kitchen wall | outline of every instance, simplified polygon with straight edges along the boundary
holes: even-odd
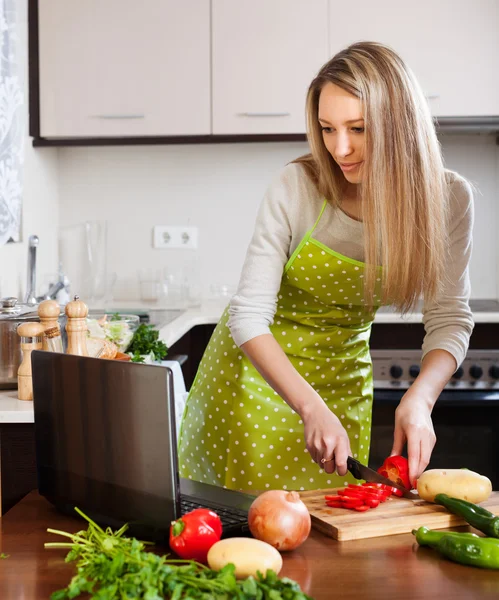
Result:
[[[63,226],[99,219],[108,220],[108,271],[118,275],[113,295],[118,299],[136,299],[139,295],[137,271],[145,267],[174,271],[194,258],[198,261],[204,295],[209,295],[211,284],[236,285],[259,204],[269,182],[281,167],[307,149],[305,143],[280,143],[184,146],[146,146],[54,149],[33,147],[26,133],[22,242],[0,247],[0,296],[13,295],[23,296],[25,292],[28,236],[34,233],[41,237],[38,252],[38,293],[44,286],[47,275],[56,272],[58,251],[57,235],[59,223]],[[476,214],[474,250],[471,268],[474,298],[498,298],[499,272],[499,250],[496,233],[499,222],[496,205],[499,198],[499,147],[491,135],[448,135],[441,138],[447,166],[460,172],[474,182]],[[152,227],[158,225],[193,225],[199,227],[199,251],[152,249]],[[19,15],[20,57],[27,84],[27,3],[21,1],[18,5]],[[27,88],[25,84],[27,114]]]
[[[38,289],[39,293],[47,275],[57,270],[57,236],[59,207],[58,196],[58,158],[56,149],[34,149],[28,136],[27,47],[27,3],[18,1],[19,57],[24,75],[26,125],[25,148],[23,209],[22,242],[0,247],[0,297],[9,296],[23,297],[26,289],[27,243],[29,235],[37,234],[41,240],[38,250]]]
[[[154,225],[189,225],[199,227],[199,263],[204,294],[209,296],[212,283],[236,285],[259,204],[269,182],[278,170],[290,160],[306,151],[305,143],[267,143],[261,144],[87,148],[59,149],[59,192],[61,225],[71,225],[87,220],[104,219],[109,222],[108,256],[109,270],[118,274],[113,296],[120,299],[135,299],[139,296],[137,272],[142,267],[174,269],[192,258],[192,251],[152,249],[152,229]],[[474,252],[471,267],[474,298],[496,298],[499,278],[499,250],[496,239],[499,217],[496,206],[499,198],[499,152],[493,135],[452,135],[441,136],[446,165],[470,179],[476,188],[475,199],[476,214]]]

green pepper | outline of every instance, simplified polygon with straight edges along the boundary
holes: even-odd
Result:
[[[429,530],[425,527],[421,527],[413,532],[419,544],[423,546],[427,545],[435,549],[450,560],[462,564],[484,568],[493,569],[499,569],[499,540],[492,538],[486,538],[470,533],[465,533]]]
[[[445,494],[437,494],[435,497],[435,503],[443,505],[451,512],[464,518],[466,522],[485,534],[490,537],[499,538],[499,517],[482,507],[473,503],[459,499],[450,497]]]
[[[471,533],[467,533],[443,531],[439,531],[431,530],[426,527],[419,527],[419,529],[411,531],[415,535],[417,543],[422,546],[429,546],[433,548],[437,547],[444,536],[457,536],[464,539],[464,536],[472,540],[481,539],[478,535]]]

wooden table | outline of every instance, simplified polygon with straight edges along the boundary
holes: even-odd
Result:
[[[443,600],[452,598],[475,600],[499,597],[499,571],[490,571],[458,565],[445,560],[429,549],[417,547],[411,534],[382,537],[356,541],[338,542],[313,531],[307,541],[298,550],[284,555],[284,565],[280,575],[292,578],[299,582],[305,592],[317,600],[347,599],[364,600],[376,599],[391,600],[404,600],[437,598]],[[47,527],[75,532],[82,528],[82,522],[60,514],[36,492],[32,492],[0,519],[0,551],[10,555],[6,560],[0,560],[0,600],[29,600],[48,599],[51,592],[66,586],[74,572],[72,564],[64,564],[65,550],[44,550],[43,543],[57,539],[45,531]]]

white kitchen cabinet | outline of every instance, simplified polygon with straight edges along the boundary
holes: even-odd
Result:
[[[39,58],[40,136],[50,138],[198,135],[210,133],[210,0],[152,0],[142,3],[131,0],[39,0]]]
[[[415,2],[395,0],[360,0],[354,3],[337,0],[329,0],[330,38],[330,54],[334,54],[351,43],[364,40],[376,41],[389,45],[398,52],[416,74],[428,99],[433,115],[439,117],[474,117],[499,115],[499,0],[419,0]]]
[[[319,69],[328,57],[328,33],[327,0],[212,0],[212,98],[213,134],[280,134],[305,132],[305,99],[308,86]]]

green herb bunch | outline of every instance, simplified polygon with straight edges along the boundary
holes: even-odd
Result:
[[[131,343],[128,349],[128,353],[132,355],[132,362],[144,362],[144,356],[152,353],[156,361],[161,361],[167,356],[168,349],[165,343],[158,339],[160,332],[151,325],[140,324],[135,332]]]
[[[268,570],[265,576],[259,573],[257,578],[249,577],[244,580],[236,580],[232,563],[217,572],[197,562],[168,558],[144,550],[145,543],[123,535],[127,529],[126,525],[114,533],[110,528],[102,529],[81,511],[75,508],[78,513],[89,522],[88,528],[74,534],[51,529],[46,531],[70,538],[70,543],[46,543],[45,548],[70,548],[65,562],[77,561],[77,572],[66,588],[55,592],[51,595],[51,600],[62,600],[75,598],[84,593],[90,594],[90,598],[96,600],[126,600],[131,599],[156,600],[198,600],[311,600],[300,588],[296,582],[286,578],[278,578],[274,571]]]

